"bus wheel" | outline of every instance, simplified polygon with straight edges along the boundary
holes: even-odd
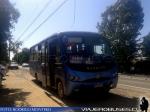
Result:
[[[109,93],[110,89],[111,88],[106,88],[108,87],[104,88],[103,89],[104,94],[105,93]]]
[[[102,91],[102,95],[104,96],[108,96],[110,89],[108,88],[103,88]]]
[[[63,85],[61,81],[60,80],[57,84],[57,90],[59,98],[63,99],[64,97],[64,89]]]

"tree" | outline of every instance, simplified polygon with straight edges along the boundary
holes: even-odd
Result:
[[[8,57],[8,42],[7,42],[12,35],[11,34],[11,29],[14,28],[14,24],[17,23],[17,20],[20,14],[19,14],[18,10],[16,10],[13,6],[9,1],[10,0],[0,0],[0,63],[4,61],[5,61],[5,62],[9,60]]]
[[[21,50],[23,51],[19,53],[16,53],[13,59],[14,60],[18,63],[20,64],[24,63],[28,63],[29,61],[30,56],[30,52],[29,49],[25,48]]]
[[[10,57],[10,51],[11,51],[15,54],[17,54],[19,49],[20,49],[20,45],[21,46],[23,42],[21,41],[17,41],[19,40],[15,41],[13,38],[9,38],[8,42],[9,40],[9,59]]]
[[[147,34],[147,35],[143,37],[143,44],[142,42],[143,48],[143,55],[149,57],[150,57],[150,33]]]
[[[133,55],[136,50],[136,39],[139,34],[140,34],[140,30],[142,29],[143,25],[143,19],[144,15],[143,10],[141,6],[141,4],[139,0],[117,0],[117,2],[113,5],[107,8],[107,9],[102,15],[102,20],[101,25],[99,22],[97,26],[99,33],[109,40],[115,56],[117,60],[118,64],[123,65],[124,68],[127,64],[127,59],[132,55]]]

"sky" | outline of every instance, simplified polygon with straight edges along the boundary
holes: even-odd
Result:
[[[35,44],[41,41],[51,35],[55,33],[66,31],[84,31],[97,32],[96,26],[97,22],[101,22],[101,14],[105,11],[107,7],[115,3],[117,1],[115,0],[68,0],[63,6],[36,31],[32,36],[28,37],[29,34],[57,8],[64,0],[10,0],[10,2],[15,5],[13,6],[20,12],[20,16],[18,20],[18,23],[16,23],[15,27],[12,31],[13,38],[17,40],[27,27],[35,18],[38,14],[48,2],[50,2],[48,6],[37,20],[20,39],[20,41],[25,40],[22,47],[24,48],[25,47],[29,48]],[[141,0],[142,5],[144,14],[145,14],[144,19],[144,26],[142,30],[141,31],[141,37],[145,35],[149,32],[150,32],[150,21],[149,23],[150,17],[150,13],[149,9],[150,5],[150,0]],[[76,2],[76,8],[75,8],[74,7],[74,2]],[[74,17],[74,9],[75,9],[75,15]]]

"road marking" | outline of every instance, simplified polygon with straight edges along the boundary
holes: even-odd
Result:
[[[149,90],[150,92],[150,89],[146,88],[133,86],[124,84],[117,84],[120,85],[130,87],[134,88],[141,89]]]
[[[130,79],[143,81],[149,81],[150,79],[149,77],[139,78],[141,77],[128,76],[118,76],[122,79]]]

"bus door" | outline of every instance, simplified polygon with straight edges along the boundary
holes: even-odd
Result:
[[[49,77],[49,62],[48,64],[49,58],[48,60],[49,56],[48,53],[49,55],[48,50],[48,45],[46,43],[45,48],[45,78],[46,86],[50,86]]]
[[[42,86],[45,87],[46,87],[46,57],[45,53],[46,55],[45,50],[45,43],[42,43],[41,46],[41,73],[42,71],[41,75],[42,81]]]
[[[49,86],[48,78],[49,70],[48,65],[49,67],[48,62],[48,47],[47,43],[43,43],[41,46],[41,61],[42,75],[41,73],[42,79],[42,86],[47,87],[45,86]]]
[[[55,75],[58,74],[60,73],[58,73],[60,68],[62,68],[62,64],[60,62],[60,56],[61,58],[60,51],[60,46],[59,41],[60,40],[57,39],[53,40],[50,44],[50,51],[49,49],[50,53],[50,84],[51,86],[55,86]]]
[[[50,42],[49,49],[50,47],[49,52],[50,52],[49,55],[50,53],[49,62],[49,77],[50,83],[50,87],[54,87],[55,85],[55,76],[54,78],[55,72],[55,59],[56,51],[56,47],[54,43],[52,42]]]

